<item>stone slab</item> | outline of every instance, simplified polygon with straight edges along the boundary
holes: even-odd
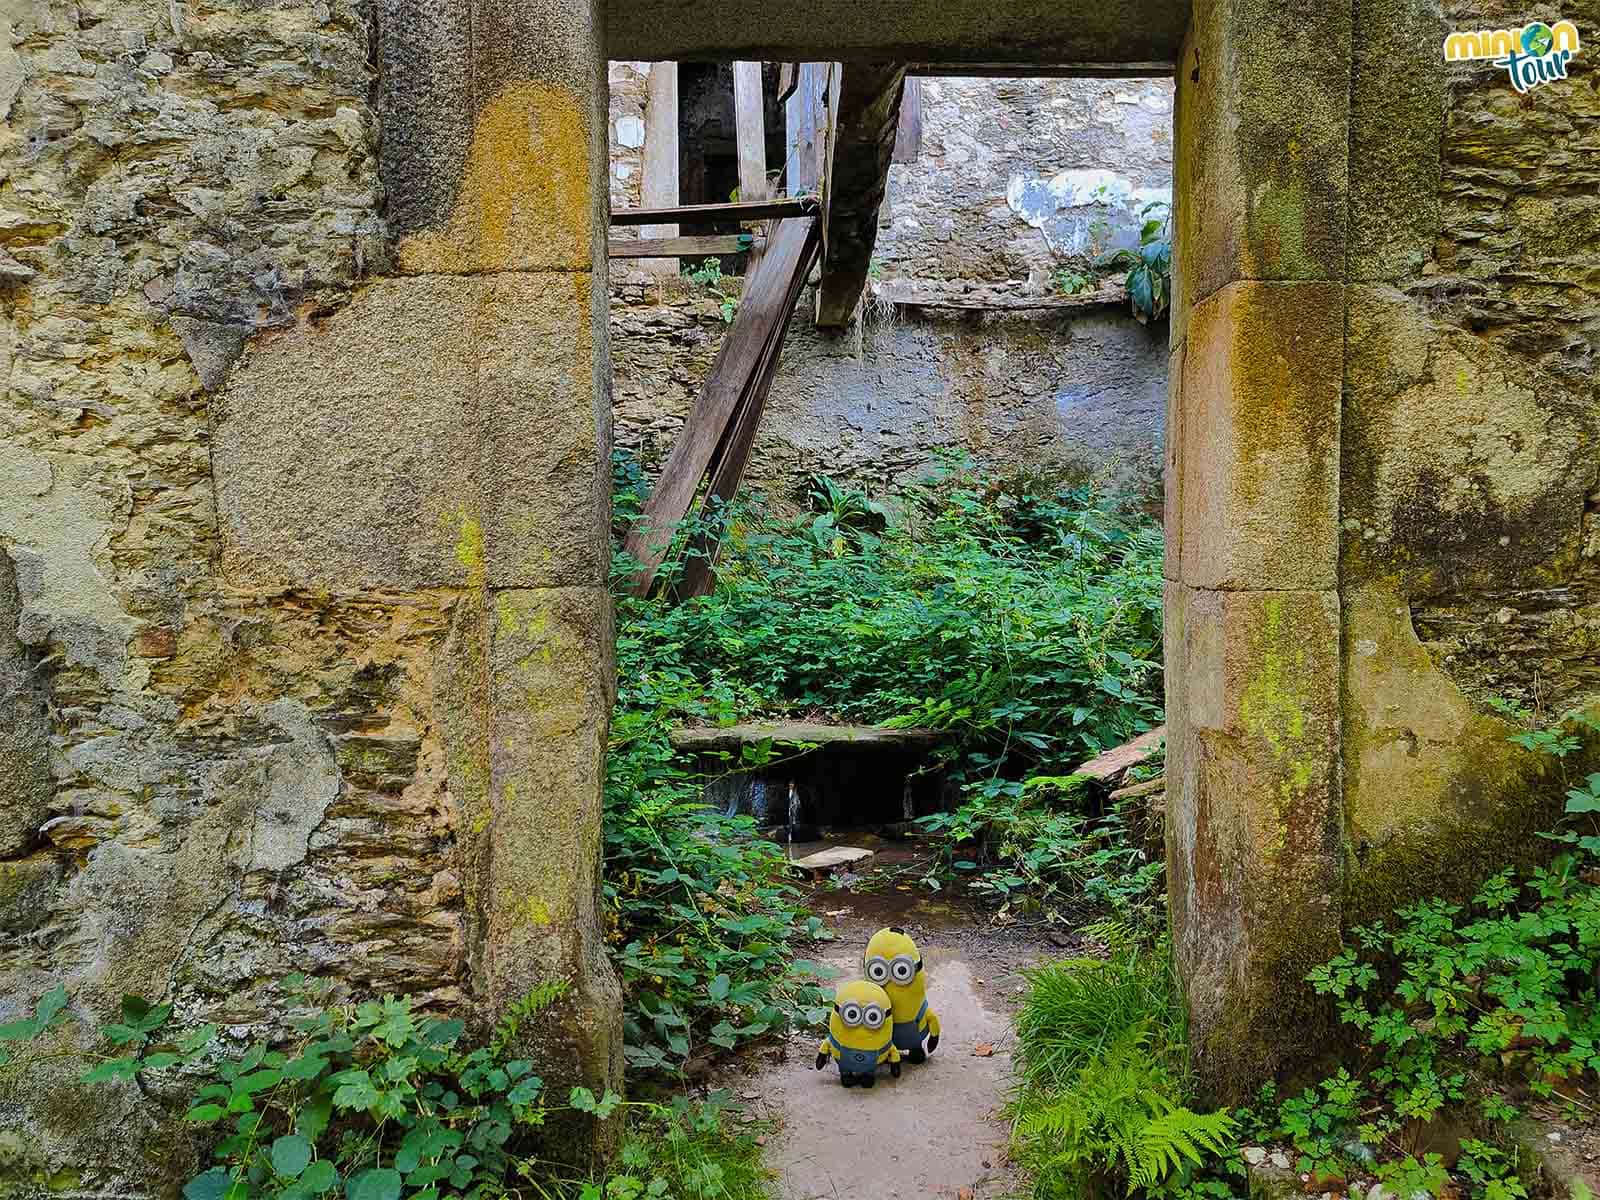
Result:
[[[1332,591],[1222,592],[1167,585],[1165,629],[1168,685],[1167,850],[1175,950],[1189,1005],[1195,1066],[1212,1095],[1240,1100],[1279,1068],[1302,1059],[1315,1049],[1322,1012],[1302,977],[1339,948],[1341,883],[1339,605]]]
[[[792,861],[789,865],[796,869],[814,872],[826,872],[842,867],[863,864],[875,857],[875,852],[869,849],[847,846],[835,846]]]
[[[1387,286],[1353,286],[1349,289],[1348,380],[1342,438],[1342,570],[1353,581],[1400,578],[1413,593],[1506,589],[1563,584],[1582,551],[1582,517],[1594,473],[1593,418],[1538,366],[1491,339],[1436,319],[1421,300]]]
[[[603,331],[597,341],[588,275],[553,273],[475,278],[446,275],[382,280],[368,287],[332,316],[254,342],[212,410],[215,474],[225,569],[239,582],[347,591],[364,587],[404,589],[468,585],[527,586],[599,584],[607,567],[609,404],[604,382]]]
[[[1197,6],[1176,75],[1173,339],[1182,339],[1192,306],[1230,282],[1245,279],[1342,279],[1345,272],[1351,24],[1348,5],[1300,5],[1289,11],[1269,0],[1223,0]]]
[[[621,989],[606,954],[599,905],[601,812],[605,749],[614,694],[614,634],[610,597],[603,588],[498,590],[489,594],[488,873],[483,898],[483,987],[491,1004],[502,1009],[545,981],[561,979],[572,985],[551,1015],[521,1035],[547,1079],[599,1088],[621,1083]]]
[[[747,746],[769,741],[778,744],[809,744],[896,747],[924,747],[934,745],[939,739],[938,731],[912,728],[889,728],[867,725],[835,725],[803,721],[747,723],[723,727],[683,728],[673,730],[669,738],[676,749],[691,751],[737,751]]]
[[[1441,143],[1447,111],[1447,69],[1441,54],[1416,55],[1403,71],[1394,69],[1394,46],[1441,46],[1448,27],[1440,7],[1411,0],[1355,0],[1350,122],[1349,277],[1352,281],[1410,278],[1432,257],[1441,226]]]
[[[1189,586],[1228,589],[1317,589],[1335,586],[1338,536],[1340,415],[1343,368],[1343,288],[1334,283],[1280,283],[1248,281],[1227,286],[1197,306],[1191,318],[1180,386],[1180,443],[1174,468],[1180,480],[1181,578]]]
[[[418,173],[412,163],[433,161],[456,172],[457,183],[446,210],[436,184],[427,184],[428,201],[405,214],[411,229],[398,245],[398,264],[407,272],[598,271],[603,268],[608,218],[606,76],[595,5],[589,0],[465,0],[470,16],[465,32],[456,20],[438,18],[436,39],[449,54],[448,63],[404,101],[407,158],[390,169],[403,180]],[[470,131],[464,137],[458,114],[415,112],[416,106],[434,97],[460,102],[463,86],[471,99]],[[401,43],[395,52],[413,58],[418,48]]]

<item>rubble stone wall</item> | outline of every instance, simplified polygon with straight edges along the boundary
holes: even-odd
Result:
[[[1066,299],[1055,281],[1057,270],[1086,271],[1094,253],[1137,242],[1141,204],[1170,197],[1172,82],[1168,80],[930,78],[911,81],[920,92],[921,136],[914,160],[893,165],[880,229],[871,302],[860,325],[839,337],[811,327],[807,294],[788,336],[746,480],[780,505],[791,503],[810,472],[825,472],[875,490],[917,478],[940,451],[965,452],[987,470],[1044,468],[1096,481],[1140,504],[1159,510],[1166,365],[1163,325],[1148,328],[1134,319],[1114,279],[1095,295]],[[711,288],[657,281],[623,260],[612,265],[612,330],[617,446],[639,454],[653,471],[670,446],[727,328]],[[612,63],[611,139],[612,199],[636,202],[641,64]],[[738,279],[716,285],[737,295]]]

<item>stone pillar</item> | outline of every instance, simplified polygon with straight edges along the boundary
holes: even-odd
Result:
[[[1166,629],[1169,806],[1168,857],[1175,953],[1188,1004],[1195,1066],[1212,1094],[1236,1100],[1314,1045],[1321,1009],[1302,981],[1305,972],[1337,951],[1340,937],[1340,640],[1337,533],[1344,311],[1350,12],[1337,6],[1268,4],[1263,0],[1198,0],[1177,72],[1175,265],[1168,451]]]
[[[600,909],[601,796],[614,675],[608,572],[610,410],[605,253],[607,220],[606,68],[598,0],[387,0],[384,33],[386,181],[393,197],[398,269],[414,277],[418,310],[466,290],[471,310],[464,325],[471,383],[457,420],[472,429],[473,460],[449,529],[466,594],[452,635],[450,784],[470,814],[467,854],[475,915],[473,986],[493,1017],[544,981],[567,983],[564,1000],[523,1034],[542,1076],[561,1094],[569,1083],[616,1087],[621,1075],[620,988],[605,954]]]

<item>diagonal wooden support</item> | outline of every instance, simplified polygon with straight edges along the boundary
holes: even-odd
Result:
[[[724,488],[731,471],[734,488],[748,458],[748,443],[737,453],[745,435],[732,431],[742,418],[750,422],[750,442],[793,308],[818,250],[818,223],[813,217],[777,221],[765,253],[749,279],[733,323],[719,349],[701,391],[669,455],[642,516],[626,540],[624,550],[640,563],[630,589],[635,595],[647,595],[679,525],[709,468],[715,466]]]
[[[855,313],[868,277],[897,130],[906,70],[905,63],[847,63],[843,67],[831,124],[823,202],[823,251],[821,281],[817,298],[817,326],[832,329],[847,324]]]

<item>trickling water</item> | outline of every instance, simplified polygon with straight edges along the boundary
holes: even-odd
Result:
[[[908,774],[904,782],[902,804],[902,819],[908,822],[914,819],[914,809],[911,778]]]
[[[758,776],[750,776],[748,785],[749,799],[749,811],[758,823],[763,825],[767,823],[768,815],[768,803],[766,781]]]
[[[800,809],[799,793],[794,781],[790,780],[788,784],[788,794],[787,857],[792,860],[792,847],[794,836],[794,828],[799,819]]]

